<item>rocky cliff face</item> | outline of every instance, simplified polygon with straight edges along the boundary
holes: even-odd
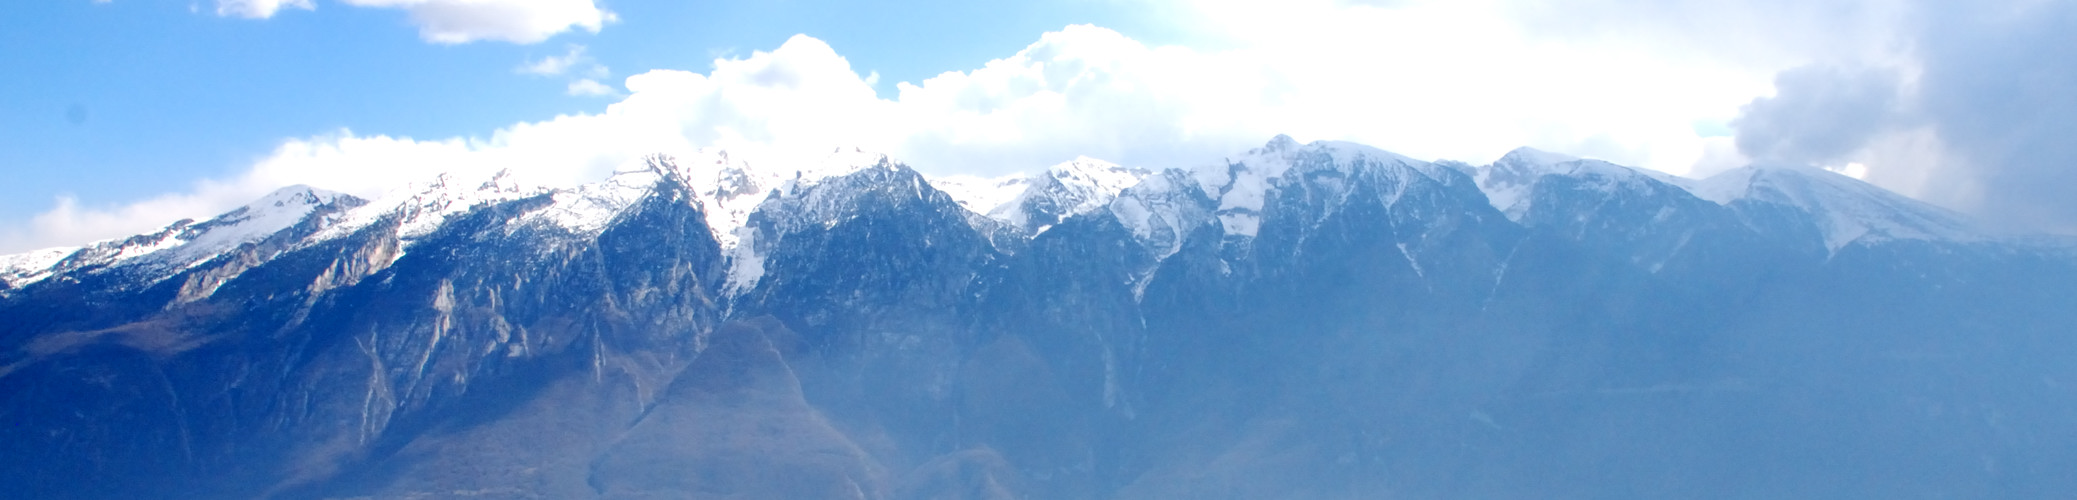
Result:
[[[124,240],[0,259],[0,438],[10,444],[0,475],[30,498],[351,498],[1160,498],[2038,496],[2072,489],[2072,397],[2077,255],[2066,241],[1986,236],[1957,217],[1823,171],[1763,166],[1696,181],[1524,149],[1487,166],[1423,162],[1347,142],[1300,144],[1283,137],[1217,165],[1156,173],[1083,160],[985,190],[929,179],[884,156],[841,150],[819,164],[783,167],[717,154],[636,164],[597,184],[555,189],[447,176],[371,201],[296,187],[226,215]]]

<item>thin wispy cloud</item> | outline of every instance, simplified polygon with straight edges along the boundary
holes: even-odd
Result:
[[[215,12],[220,16],[253,19],[263,19],[270,18],[284,8],[306,10],[315,10],[315,5],[309,0],[217,0]]]
[[[567,94],[575,96],[608,96],[617,94],[619,92],[612,87],[592,79],[579,79],[569,83],[567,89]]]
[[[337,0],[341,4],[355,7],[403,10],[425,41],[441,44],[460,44],[481,41],[498,41],[522,44],[538,43],[558,34],[574,30],[597,33],[607,24],[618,20],[617,15],[599,6],[595,0]],[[285,8],[316,10],[312,0],[216,0],[216,13],[221,16],[254,19],[271,18]]]
[[[559,56],[546,56],[540,59],[527,61],[516,70],[521,73],[544,76],[561,76],[575,68],[588,66],[590,72],[604,72],[604,67],[595,63],[593,59],[587,55],[585,46],[572,44],[567,52]]]

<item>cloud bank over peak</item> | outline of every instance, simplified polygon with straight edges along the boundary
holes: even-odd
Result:
[[[1987,221],[2014,229],[2077,233],[2077,200],[2066,194],[2077,182],[2077,142],[2068,138],[2077,125],[2077,59],[2077,2],[2020,0],[1980,2],[1915,0],[1885,3],[1906,12],[1887,44],[1901,49],[1889,56],[1814,63],[1780,72],[1774,95],[1749,102],[1737,124],[1741,152],[1753,157],[1824,164],[1860,163],[1868,167],[1868,180],[1917,197],[1974,214]]]
[[[1297,46],[1266,37],[1219,50],[1150,45],[1101,26],[1072,26],[1042,35],[1027,47],[974,68],[892,85],[891,93],[827,43],[807,35],[795,36],[771,50],[715,60],[707,73],[661,68],[626,77],[622,85],[573,83],[568,92],[617,99],[602,110],[508,125],[481,137],[417,139],[344,130],[289,141],[232,178],[200,181],[185,191],[118,206],[62,204],[26,226],[0,224],[0,253],[134,234],[160,226],[171,216],[207,217],[287,184],[305,184],[367,197],[446,170],[510,169],[533,184],[568,185],[601,179],[615,167],[654,153],[685,155],[708,146],[740,151],[827,151],[829,147],[854,146],[891,153],[928,174],[992,176],[1033,171],[1084,155],[1138,168],[1190,167],[1217,161],[1277,135],[1362,142],[1419,158],[1488,161],[1522,145],[1684,173],[1730,148],[1731,137],[1698,134],[1697,121],[1726,121],[1768,85],[1764,74],[1736,73],[1676,54],[1620,53],[1514,36],[1473,7],[1440,3],[1391,8],[1296,5],[1270,12],[1239,5],[1219,15],[1232,27],[1265,26],[1307,33]],[[583,54],[576,50],[520,68],[578,78]]]

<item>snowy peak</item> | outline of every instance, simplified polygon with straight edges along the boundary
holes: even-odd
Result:
[[[889,155],[870,151],[855,147],[848,148],[836,148],[816,162],[800,170],[795,181],[798,184],[811,185],[831,178],[848,176],[863,170],[879,167],[892,167],[895,162]]]
[[[1158,261],[1179,252],[1185,239],[1192,230],[1217,220],[1211,208],[1214,204],[1189,172],[1177,169],[1170,169],[1147,177],[1140,182],[1120,192],[1108,205],[1109,211],[1122,225],[1133,232],[1135,238],[1140,244],[1154,253]]]
[[[1532,205],[1531,195],[1536,183],[1546,176],[1565,176],[1597,184],[1610,193],[1625,190],[1648,189],[1653,182],[1684,188],[1692,187],[1693,181],[1657,172],[1622,166],[1600,160],[1582,158],[1525,147],[1510,152],[1490,165],[1476,169],[1472,177],[1493,206],[1512,220],[1520,221]]]
[[[498,170],[486,176],[475,177],[453,172],[442,173],[427,181],[412,183],[397,189],[347,214],[342,221],[314,237],[311,242],[330,240],[351,235],[384,220],[394,220],[399,241],[410,242],[426,236],[444,224],[449,217],[466,213],[477,207],[539,194],[546,189],[523,186],[516,181],[509,170]]]
[[[685,179],[670,157],[658,155],[618,168],[606,180],[566,189],[557,189],[549,192],[551,203],[541,209],[528,214],[522,221],[565,231],[571,234],[586,236],[597,234],[623,212],[657,190],[660,183],[669,181],[683,184]]]
[[[1052,166],[1040,173],[1026,177],[1010,177],[991,179],[952,178],[933,181],[969,209],[1035,235],[1072,216],[1092,212],[1108,206],[1121,192],[1153,173],[1145,169],[1129,168],[1105,161],[1086,157]]]
[[[1551,152],[1525,146],[1514,149],[1495,162],[1497,164],[1504,164],[1520,166],[1549,166],[1577,161],[1583,159],[1578,157],[1559,153]]]
[[[1259,231],[1261,210],[1269,192],[1279,186],[1298,185],[1308,176],[1321,175],[1346,179],[1363,170],[1374,170],[1389,176],[1409,175],[1434,179],[1444,176],[1442,167],[1365,145],[1339,141],[1318,141],[1300,146],[1288,136],[1279,135],[1263,146],[1224,163],[1196,169],[1191,174],[1204,193],[1218,200],[1216,213],[1228,236],[1252,239]]]
[[[184,218],[154,232],[121,239],[102,241],[78,248],[54,248],[0,258],[0,278],[14,289],[54,276],[72,272],[99,272],[119,268],[141,274],[137,277],[145,283],[154,282],[247,245],[258,244],[304,222],[320,209],[329,206],[355,206],[363,201],[351,196],[301,185],[295,185],[276,190],[251,203],[200,222]]]
[[[1050,167],[1047,171],[1048,177],[1055,182],[1093,193],[1101,193],[1108,197],[1113,197],[1119,192],[1139,182],[1153,173],[1148,169],[1124,167],[1114,163],[1083,156],[1074,160]]]
[[[296,185],[276,190],[257,201],[191,227],[185,232],[193,237],[185,244],[173,250],[173,260],[206,260],[226,250],[248,243],[255,243],[301,222],[318,207],[334,203],[344,197],[358,203],[359,200],[343,194],[302,185]]]
[[[739,239],[737,232],[746,225],[749,214],[776,189],[798,176],[791,170],[780,168],[760,168],[763,164],[754,165],[724,150],[709,149],[700,151],[688,158],[671,160],[672,168],[685,178],[688,185],[699,199],[709,227],[724,250],[735,247]]]
[[[895,203],[915,203],[956,214],[964,212],[951,197],[939,191],[921,175],[887,155],[852,149],[840,150],[795,172],[793,176],[769,191],[744,217],[741,225],[725,229],[733,235],[721,247],[729,269],[724,291],[731,295],[746,293],[758,284],[765,272],[765,259],[781,240],[811,226],[829,228],[858,215],[866,199],[901,200]],[[966,212],[968,223],[985,234],[984,225],[1000,226],[1000,224]],[[724,231],[724,226],[715,226],[716,233]]]
[[[79,250],[79,247],[55,247],[17,254],[0,256],[0,290],[18,288],[41,280],[50,276],[55,265],[66,257]]]
[[[1034,184],[1043,179],[1042,175],[1015,174],[1007,176],[987,178],[968,175],[936,176],[928,179],[933,186],[950,196],[962,207],[974,213],[988,214],[1008,205],[1014,200],[1020,199]]]
[[[1823,234],[1827,248],[1834,251],[1856,241],[1925,240],[1964,242],[1986,240],[1985,235],[1960,214],[1903,196],[1849,177],[1813,167],[1774,165],[1755,165],[1724,172],[1699,182],[1692,191],[1699,197],[1725,205],[1742,200],[1791,206],[1810,214]]]

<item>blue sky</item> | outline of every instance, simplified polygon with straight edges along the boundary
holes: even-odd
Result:
[[[1856,173],[1879,185],[2015,226],[2066,230],[2077,225],[2077,204],[2041,186],[2077,186],[2068,166],[2077,154],[2054,130],[2071,130],[2071,50],[2072,2],[1901,0],[1716,2],[1601,0],[1575,2],[1302,0],[1290,2],[1099,0],[1040,2],[652,2],[585,0],[111,0],[48,0],[0,5],[0,197],[0,253],[149,231],[177,217],[207,217],[287,183],[305,183],[367,196],[458,164],[511,166],[559,182],[579,182],[640,154],[706,147],[862,145],[893,153],[928,173],[994,175],[1026,171],[1082,155],[1150,167],[1189,166],[1237,151],[1275,134],[1360,141],[1418,157],[1482,162],[1524,145],[1697,176],[1756,159],[1808,163]],[[2021,70],[2027,78],[1983,78]]]
[[[1021,49],[1042,32],[1081,22],[1132,30],[1151,9],[1115,9],[1100,1],[1040,5],[944,1],[887,5],[806,1],[613,3],[609,7],[619,18],[596,33],[574,28],[533,44],[486,42],[442,44],[423,42],[405,12],[320,2],[313,11],[285,9],[262,21],[216,15],[214,4],[130,0],[9,2],[0,9],[0,47],[11,67],[0,79],[0,135],[8,138],[0,157],[10,183],[0,201],[0,219],[19,219],[49,208],[55,195],[70,194],[87,204],[106,204],[150,196],[202,177],[234,175],[284,139],[344,128],[413,137],[477,136],[509,124],[567,113],[595,112],[612,102],[610,96],[567,95],[568,79],[515,72],[525,62],[567,54],[573,44],[608,70],[707,69],[714,58],[771,49],[795,34],[810,33],[842,49],[860,71],[878,72],[889,85],[974,66]],[[1157,41],[1174,34],[1150,26],[1133,34]]]

